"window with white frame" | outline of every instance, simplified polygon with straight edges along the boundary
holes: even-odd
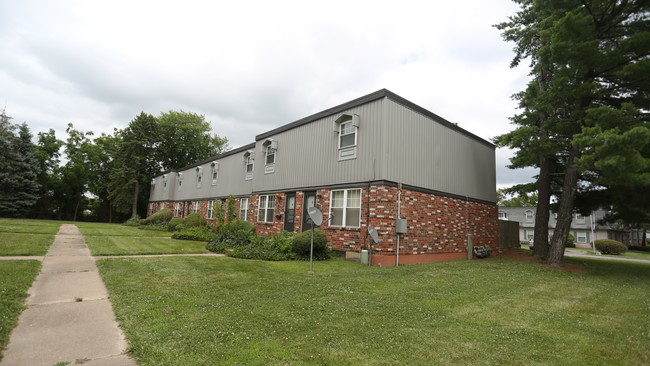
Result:
[[[245,180],[250,180],[253,178],[254,164],[254,152],[250,151],[248,151],[244,154],[243,158],[245,167]]]
[[[590,242],[589,238],[589,234],[591,234],[587,231],[576,231],[575,233],[574,231],[575,242],[578,243],[588,243]]]
[[[178,202],[176,202],[174,206],[174,216],[176,217],[180,216],[180,203]]]
[[[534,237],[534,230],[526,229],[524,231],[524,240],[528,241],[533,239]]]
[[[344,113],[337,118],[334,122],[334,131],[338,133],[338,137],[337,141],[338,147],[338,161],[353,159],[357,157],[357,143],[359,120],[359,116],[355,114],[350,114]]]
[[[503,211],[499,211],[498,214],[498,219],[503,220],[507,220],[508,218],[507,212]]]
[[[247,220],[248,204],[248,198],[241,198],[240,201],[239,219],[246,221]]]
[[[261,145],[261,149],[264,154],[265,161],[265,165],[264,174],[269,174],[274,173],[276,158],[278,142],[275,140],[269,138],[264,141]]]
[[[361,201],[361,189],[345,189],[331,191],[331,202],[330,207],[331,225],[333,226],[350,227],[360,227]]]
[[[527,222],[531,222],[534,221],[534,215],[532,210],[526,210],[525,213],[525,219]]]
[[[197,167],[196,170],[196,178],[197,188],[201,187],[203,171],[202,172],[202,167]]]
[[[161,210],[165,208],[165,204],[164,202],[160,202],[160,206],[159,204],[160,210]]]
[[[275,195],[263,195],[259,197],[258,220],[258,222],[273,222],[274,215],[275,199]]]
[[[163,175],[162,177],[163,183],[163,188],[165,191],[167,187],[167,183],[168,179],[167,175]]]
[[[211,169],[212,185],[216,185],[217,183],[219,167],[219,163],[217,162],[213,162],[211,165]]]
[[[208,201],[207,214],[207,218],[209,219],[213,219],[214,217],[214,200],[210,200]]]
[[[198,213],[200,209],[200,201],[194,201],[193,204],[193,211],[194,213]]]
[[[576,214],[575,216],[576,220],[576,223],[581,224],[585,224],[586,222],[586,217],[580,214]]]
[[[180,191],[182,186],[183,178],[183,173],[178,173],[177,178],[178,190]]]
[[[154,179],[152,179],[151,184],[151,190],[154,191],[155,189],[156,180]]]

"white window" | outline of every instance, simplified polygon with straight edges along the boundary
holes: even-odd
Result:
[[[499,211],[498,214],[498,219],[503,220],[507,220],[508,218],[507,212],[501,211]]]
[[[524,240],[528,241],[533,239],[534,237],[534,230],[527,229],[525,230],[524,231]]]
[[[151,184],[151,190],[154,191],[155,189],[156,180],[154,179],[152,179]]]
[[[178,202],[176,202],[174,206],[174,216],[178,217],[180,214],[180,203]]]
[[[166,190],[167,186],[167,182],[168,178],[167,175],[163,175],[162,177],[163,181],[163,189]]]
[[[527,222],[531,222],[534,221],[534,216],[533,211],[529,210],[526,210],[525,213],[525,219]]]
[[[589,243],[589,232],[585,231],[576,231],[575,233],[574,231],[575,242],[578,243]]]
[[[209,219],[213,219],[214,217],[214,200],[210,200],[208,203],[207,212],[207,218]]]
[[[197,167],[196,170],[196,176],[197,188],[201,187],[202,177],[203,173],[202,171],[202,167]]]
[[[194,201],[193,204],[193,211],[194,213],[198,213],[200,208],[200,202],[198,201]]]
[[[241,198],[240,203],[240,213],[239,217],[240,219],[245,221],[247,220],[248,202],[248,198]]]
[[[211,165],[211,169],[212,185],[216,185],[217,183],[219,167],[219,163],[217,162],[213,162]]]
[[[164,202],[160,202],[160,210],[164,209],[165,207],[165,203]]]
[[[360,227],[361,201],[361,189],[348,189],[344,190],[340,190],[332,191],[330,210],[330,216],[333,216],[331,223],[332,226],[350,227]]]
[[[258,221],[259,222],[273,222],[274,215],[275,199],[275,195],[264,195],[259,197]]]
[[[245,167],[245,180],[250,180],[253,178],[254,164],[254,152],[252,151],[248,151],[244,154],[243,158]]]
[[[182,186],[183,178],[183,173],[178,173],[177,178],[178,190],[180,191]]]
[[[355,114],[343,114],[334,121],[334,131],[338,133],[338,157],[339,161],[353,159],[357,157],[357,132],[359,124],[359,116]]]
[[[576,219],[576,223],[581,224],[585,224],[586,222],[585,216],[584,216],[580,214],[577,214],[575,215]]]
[[[276,160],[277,149],[278,143],[276,140],[270,139],[266,139],[262,144],[262,151],[265,156],[265,167],[264,174],[269,174],[274,173],[274,169]]]

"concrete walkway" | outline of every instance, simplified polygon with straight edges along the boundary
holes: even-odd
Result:
[[[632,262],[646,263],[650,263],[650,260],[631,258],[620,257],[608,256],[597,254],[599,255],[594,255],[593,252],[589,252],[581,251],[566,249],[565,252],[565,256],[576,257],[596,258],[597,259],[612,260]]]
[[[53,366],[59,363],[71,365],[80,364],[87,366],[136,366],[135,362],[125,355],[127,344],[116,322],[106,288],[99,275],[95,262],[76,225],[63,224],[42,263],[42,269],[29,291],[26,310],[19,317],[18,325],[11,334],[9,342],[0,366]]]

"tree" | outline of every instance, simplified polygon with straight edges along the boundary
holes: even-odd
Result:
[[[211,127],[203,115],[181,111],[164,112],[157,118],[160,143],[156,150],[156,157],[162,170],[177,169],[219,154],[228,149],[228,139],[220,137],[216,134],[211,135]]]
[[[38,141],[36,147],[36,158],[39,168],[38,182],[40,186],[39,199],[32,209],[30,216],[37,218],[53,218],[55,213],[58,209],[56,202],[54,189],[60,178],[57,173],[60,162],[60,152],[63,142],[57,138],[53,129],[51,129],[47,132],[38,132]]]
[[[594,134],[589,129],[598,124],[603,132],[608,129],[615,129],[619,122],[611,119],[613,114],[603,120],[594,118],[604,106],[615,112],[627,108],[636,111],[637,123],[647,123],[647,115],[640,111],[648,111],[649,64],[650,35],[647,16],[650,6],[647,1],[619,1],[613,0],[583,1],[516,0],[523,8],[517,15],[499,26],[504,32],[504,38],[517,42],[515,62],[529,56],[533,64],[535,82],[543,87],[535,87],[530,84],[524,99],[527,109],[519,116],[525,121],[517,132],[540,131],[532,127],[534,119],[540,122],[538,126],[544,133],[535,137],[532,149],[521,156],[537,156],[539,161],[551,155],[563,168],[563,179],[558,208],[558,220],[550,246],[547,263],[557,266],[562,264],[564,244],[569,233],[575,202],[581,193],[594,186],[594,175],[583,158],[592,154],[581,142],[583,134]],[[505,140],[505,145],[516,148],[525,146]],[[538,180],[539,189],[546,189],[547,185]],[[540,203],[543,196],[540,190]],[[538,227],[535,236],[537,241]]]
[[[503,207],[530,207],[537,206],[538,198],[537,194],[533,192],[531,194],[527,189],[520,190],[499,189],[497,192],[498,201],[497,204]],[[522,186],[518,186],[514,188],[518,188]]]
[[[82,205],[84,196],[87,192],[89,187],[90,177],[89,157],[92,143],[90,137],[94,133],[75,130],[73,124],[69,123],[66,130],[68,137],[63,146],[67,161],[65,165],[57,170],[60,175],[60,179],[55,187],[55,190],[59,204],[62,209],[59,213],[59,218],[64,218],[76,221],[79,213],[83,208]]]
[[[4,110],[0,114],[0,215],[16,217],[25,216],[38,199],[39,184],[37,180],[39,169],[36,159],[35,148],[31,140],[32,135],[26,123],[20,124],[16,135],[16,126],[10,122],[11,119]]]

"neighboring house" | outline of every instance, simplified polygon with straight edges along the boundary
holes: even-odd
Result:
[[[593,212],[592,215],[584,216],[578,213],[574,213],[571,225],[571,233],[574,237],[574,241],[577,246],[581,246],[588,247],[593,240],[604,239],[612,239],[620,241],[628,245],[640,245],[637,242],[638,230],[632,230],[613,224],[600,224],[607,213],[605,210],[600,209]],[[535,219],[536,207],[499,207],[498,215],[500,220],[518,221],[519,225],[519,233],[520,241],[527,242],[534,238]],[[549,220],[549,240],[557,223],[557,215],[551,212]],[[592,221],[593,223],[593,235],[592,232]]]
[[[394,266],[397,237],[395,225],[398,214],[407,221],[407,232],[400,235],[400,265],[467,258],[467,237],[471,233],[474,245],[488,245],[497,251],[498,227],[496,199],[495,145],[384,89],[373,93],[258,135],[252,143],[178,170],[162,172],[152,180],[149,214],[165,207],[172,209],[175,216],[184,216],[189,212],[201,212],[209,221],[214,218],[213,203],[234,194],[240,218],[253,223],[260,235],[270,235],[281,231],[300,232],[310,228],[306,207],[317,206],[324,214],[325,220],[321,228],[327,235],[332,249],[353,258],[370,244],[369,226],[376,228],[382,241],[371,248],[373,265]]]

